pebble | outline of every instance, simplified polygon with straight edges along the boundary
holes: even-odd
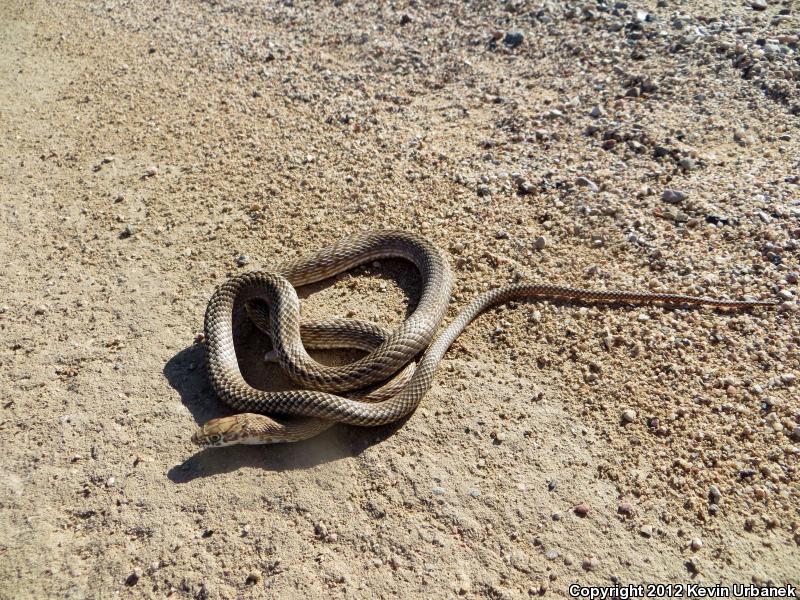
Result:
[[[531,194],[535,189],[532,183],[525,180],[520,180],[518,184],[518,189],[520,193],[524,195]]]
[[[633,506],[628,502],[621,502],[618,507],[618,512],[624,515],[628,515],[632,514],[633,510]]]
[[[589,179],[583,176],[579,176],[576,180],[576,184],[580,187],[588,187],[591,191],[595,192],[599,191],[599,187],[595,183]]]
[[[761,11],[765,10],[768,6],[766,0],[752,0],[750,4],[751,8],[755,10]]]
[[[637,414],[633,409],[626,409],[622,411],[621,416],[622,421],[626,423],[631,423],[636,420]]]
[[[145,170],[145,174],[144,172],[145,177],[153,177],[157,175],[158,173],[158,168],[154,165],[149,165]]]
[[[443,487],[437,486],[432,488],[431,492],[435,495],[442,495],[445,493],[445,489]]]
[[[602,107],[598,106],[594,106],[591,110],[590,115],[591,117],[596,118],[602,117],[604,114]]]
[[[582,562],[582,566],[584,570],[591,571],[595,570],[599,565],[599,560],[597,557],[592,555],[584,558]]]
[[[524,34],[520,31],[517,30],[507,31],[503,40],[504,44],[512,48],[516,48],[522,44],[524,40]]]
[[[690,543],[690,546],[693,551],[697,551],[701,549],[703,546],[703,542],[701,538],[693,538]]]
[[[137,568],[133,570],[133,571],[126,579],[125,584],[128,586],[135,586],[138,582],[142,574],[141,570]]]
[[[136,233],[136,229],[134,225],[129,223],[125,227],[120,235],[123,238],[128,238],[132,236]]]
[[[590,509],[588,505],[584,503],[581,503],[574,507],[575,514],[581,517],[586,517]]]
[[[250,261],[250,257],[249,256],[245,254],[241,254],[237,259],[236,262],[239,267],[247,265]]]
[[[483,197],[487,196],[491,194],[491,188],[487,185],[482,184],[477,187],[477,192],[478,196]]]
[[[676,204],[682,202],[688,198],[688,193],[680,190],[665,189],[662,194],[661,199],[667,203]]]
[[[261,579],[261,575],[260,574],[256,572],[251,572],[247,577],[245,581],[245,584],[251,586],[249,585],[254,585],[258,584]]]
[[[559,557],[559,553],[558,552],[554,550],[549,550],[545,555],[546,558],[551,561],[555,560]]]
[[[711,485],[709,489],[709,499],[710,503],[715,505],[719,505],[722,495],[719,489],[716,485]]]
[[[540,250],[545,248],[546,244],[546,239],[542,236],[538,236],[535,241],[534,244],[535,249]]]
[[[648,538],[652,537],[653,531],[653,530],[652,526],[648,525],[643,525],[640,529],[639,531],[641,535],[647,538]]]

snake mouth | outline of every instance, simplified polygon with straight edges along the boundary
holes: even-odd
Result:
[[[213,433],[206,431],[206,426],[198,428],[191,437],[191,441],[195,444],[204,448],[211,447],[216,447],[226,445],[223,435],[220,433]]]
[[[248,437],[248,432],[246,423],[242,423],[243,420],[239,414],[227,417],[223,417],[210,420],[197,429],[192,436],[192,442],[204,448],[227,446],[247,442],[243,441]]]

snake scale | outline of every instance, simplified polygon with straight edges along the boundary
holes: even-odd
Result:
[[[542,298],[641,303],[687,304],[731,308],[744,308],[777,304],[771,301],[721,300],[687,295],[629,291],[602,291],[547,284],[515,283],[487,291],[473,299],[434,341],[435,335],[447,311],[453,284],[452,271],[445,253],[422,236],[397,230],[352,235],[324,249],[277,266],[273,272],[252,271],[233,277],[218,287],[211,297],[205,315],[205,335],[208,369],[212,385],[219,398],[241,413],[208,421],[192,436],[195,443],[205,447],[239,444],[259,444],[296,441],[314,436],[337,422],[363,426],[375,426],[395,421],[413,412],[431,385],[439,363],[448,348],[470,322],[488,308],[514,299]],[[317,323],[302,321],[296,287],[326,279],[365,263],[386,258],[402,258],[414,263],[422,278],[422,293],[416,308],[396,330],[388,332],[373,324],[351,319],[333,319]],[[233,334],[234,305],[244,305],[253,321],[272,338],[273,350],[269,355],[304,389],[272,392],[252,388],[243,378],[234,349]],[[309,357],[305,347],[330,348],[353,347],[368,352],[364,357],[343,366],[326,366]],[[345,397],[340,394],[388,380],[386,384],[365,395]],[[422,357],[413,369],[413,360],[422,353]],[[267,415],[289,418],[279,421]]]

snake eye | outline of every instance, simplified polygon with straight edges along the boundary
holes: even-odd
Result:
[[[210,437],[210,441],[214,444],[219,443],[222,439],[222,435],[220,434],[215,434]]]

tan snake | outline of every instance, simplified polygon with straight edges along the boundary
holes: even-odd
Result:
[[[431,342],[448,308],[453,279],[447,256],[427,239],[411,233],[390,231],[353,235],[329,247],[277,267],[274,272],[249,272],[231,278],[215,290],[206,309],[205,323],[208,369],[213,388],[223,402],[244,413],[211,420],[195,432],[191,440],[202,446],[288,442],[309,438],[338,422],[364,426],[379,425],[399,420],[413,411],[430,388],[439,362],[448,348],[470,322],[489,307],[515,299],[542,297],[614,302],[687,304],[734,308],[775,305],[774,301],[728,301],[677,294],[593,290],[546,284],[514,283],[483,293],[469,303],[435,341]],[[301,321],[296,287],[326,279],[364,263],[388,257],[406,258],[419,269],[423,284],[421,299],[413,312],[395,331],[388,333],[373,324],[339,318],[315,324]],[[252,388],[241,375],[233,343],[233,306],[243,303],[258,327],[269,333],[273,343],[273,357],[295,381],[309,389],[273,392]],[[343,366],[333,367],[320,364],[308,355],[304,343],[309,347],[335,348],[354,347],[369,352],[363,358]],[[386,380],[404,369],[403,374],[372,393],[348,399],[334,392],[350,391]],[[279,422],[263,413],[295,418]],[[413,373],[408,365],[424,351]]]

